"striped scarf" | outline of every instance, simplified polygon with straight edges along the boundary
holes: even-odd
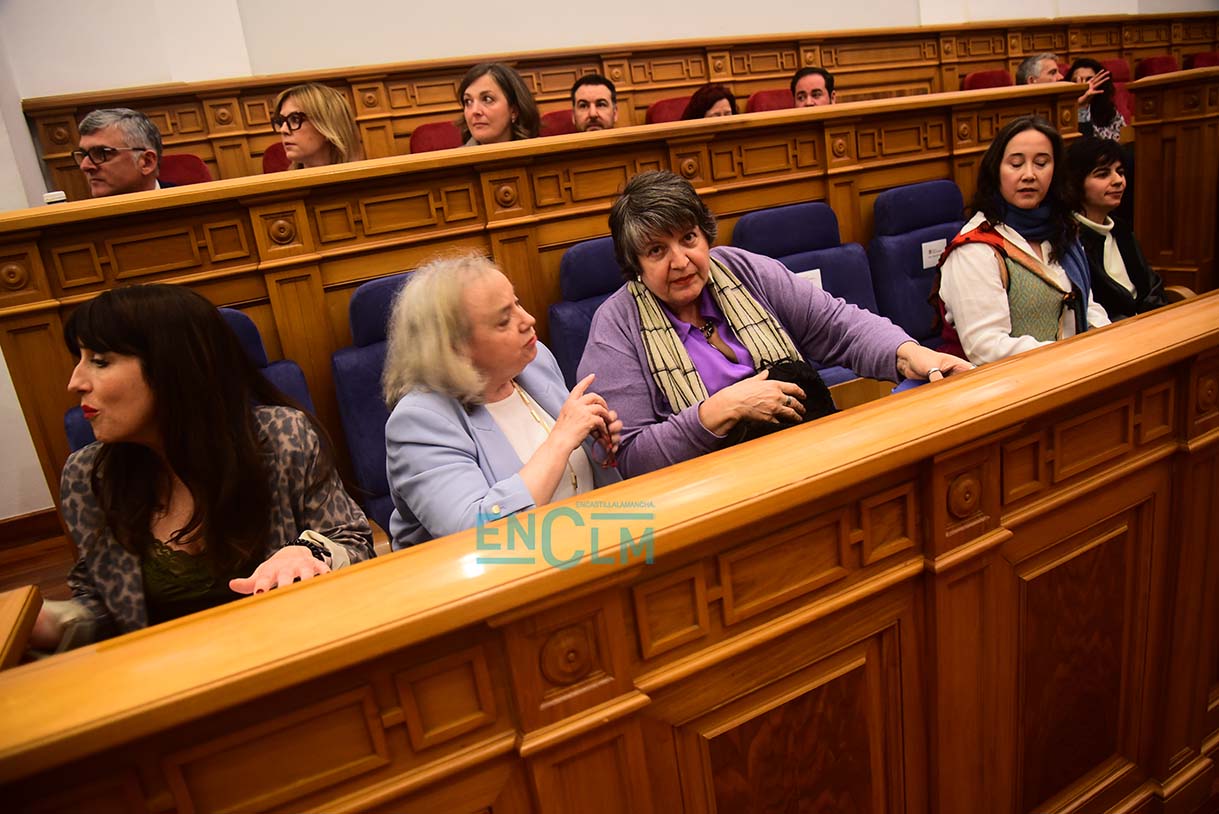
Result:
[[[642,339],[652,377],[675,413],[704,401],[709,395],[674,327],[663,311],[662,303],[639,279],[627,283],[640,315]],[[758,303],[732,272],[712,258],[708,283],[712,297],[735,334],[751,355],[755,368],[782,360],[801,361],[801,356],[787,333],[774,317]]]

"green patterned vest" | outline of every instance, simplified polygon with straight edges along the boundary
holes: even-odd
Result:
[[[1010,335],[1014,337],[1031,336],[1040,341],[1054,341],[1060,338],[1059,333],[1061,315],[1071,291],[1063,291],[1051,282],[1023,266],[1009,255],[1005,255],[1003,259],[1006,269],[1006,283],[1011,325]]]

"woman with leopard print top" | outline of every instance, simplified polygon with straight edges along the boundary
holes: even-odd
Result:
[[[69,457],[61,478],[61,515],[80,555],[68,579],[74,599],[44,606],[30,640],[34,648],[61,649],[134,630],[373,557],[371,530],[361,510],[345,492],[315,421],[289,403],[253,366],[215,307],[198,293],[178,286],[150,285],[113,289],[78,307],[63,329],[67,348],[80,358],[69,383],[98,440]]]

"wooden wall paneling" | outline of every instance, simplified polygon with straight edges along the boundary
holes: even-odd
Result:
[[[1219,218],[1215,190],[1219,183],[1219,156],[1213,145],[1219,141],[1219,69],[1201,69],[1148,78],[1130,85],[1136,104],[1136,187],[1150,185],[1152,191],[1136,200],[1136,217],[1148,239],[1143,245],[1148,261],[1169,283],[1205,290],[1214,285],[1216,228]],[[1178,215],[1182,209],[1196,211],[1196,218],[1181,219]],[[1197,77],[1197,84],[1181,81],[1186,77]],[[1170,206],[1168,200],[1181,202]]]
[[[1149,660],[1146,623],[1150,607],[1161,600],[1151,581],[1152,550],[1166,544],[1167,518],[1154,507],[1168,505],[1170,490],[1165,466],[1157,467],[1106,488],[1106,505],[1099,509],[1084,499],[1057,509],[1054,514],[1013,529],[1014,537],[1002,548],[1013,569],[1012,591],[1019,601],[1003,610],[999,639],[1013,650],[1019,678],[1018,694],[1005,700],[1016,719],[1018,812],[1053,806],[1055,800],[1086,799],[1098,807],[1120,799],[1140,785],[1147,775],[1148,674],[1155,668],[1153,650]],[[1121,504],[1126,510],[1104,516]]]
[[[1162,668],[1153,678],[1160,688],[1152,690],[1150,703],[1154,750],[1148,757],[1154,776],[1165,779],[1153,787],[1153,796],[1173,810],[1194,811],[1205,800],[1217,778],[1214,763],[1205,753],[1206,725],[1198,710],[1207,709],[1211,682],[1209,666],[1216,648],[1208,610],[1208,558],[1217,534],[1201,504],[1212,504],[1219,496],[1219,483],[1216,479],[1216,436],[1213,432],[1200,442],[1189,444],[1194,454],[1173,461],[1174,501],[1167,511],[1171,539],[1179,541],[1179,545],[1162,547],[1157,553],[1162,561],[1155,564],[1164,588],[1165,602],[1152,619],[1151,641],[1160,641]],[[1172,436],[1184,438],[1193,423],[1189,420],[1199,408],[1188,399],[1168,399],[1160,406],[1153,394],[1140,405],[1140,414],[1149,410],[1169,415]],[[1190,385],[1178,386],[1181,392],[1189,392],[1198,380],[1214,373],[1214,366],[1201,363],[1187,371]]]
[[[0,673],[0,794],[13,810],[230,811],[600,811],[727,810],[745,796],[785,809],[828,799],[837,811],[1188,811],[1213,779],[1219,663],[1214,650],[1219,411],[1219,296],[1211,294],[765,439],[624,482],[587,497],[514,518],[521,527],[584,504],[652,507],[653,560],[479,566],[477,530],[61,656]],[[241,282],[238,301],[260,308],[256,282]]]
[[[752,810],[787,810],[801,801],[832,800],[837,811],[926,811],[926,791],[923,782],[925,745],[920,700],[922,694],[916,593],[909,586],[899,585],[864,602],[859,608],[793,627],[776,637],[763,624],[743,636],[734,657],[655,692],[648,718],[671,726],[675,738],[662,751],[675,747],[683,810],[693,812]]]
[[[0,346],[15,389],[22,394],[20,401],[25,423],[35,447],[51,495],[58,495],[61,469],[69,451],[63,424],[64,413],[77,402],[68,394],[67,385],[75,362],[63,347],[62,322],[55,311],[42,311],[14,319],[7,319],[0,335]]]
[[[534,92],[543,110],[566,108],[570,84],[580,75],[600,70],[618,85],[620,125],[643,124],[647,107],[658,99],[684,95],[710,80],[726,82],[742,101],[755,90],[785,87],[797,66],[822,65],[836,74],[840,102],[960,90],[962,77],[971,71],[1002,68],[1013,71],[1024,55],[1049,48],[1068,62],[1073,56],[1122,57],[1131,62],[1158,53],[1186,54],[1218,48],[1214,13],[1096,17],[1052,24],[1033,19],[998,28],[991,24],[901,30],[812,33],[690,42],[625,44],[590,52],[571,49],[543,56],[536,53],[492,56],[514,65]],[[145,110],[163,129],[170,151],[197,154],[208,163],[217,179],[260,174],[262,151],[275,139],[269,125],[269,103],[280,90],[301,80],[298,74],[128,89],[25,100],[24,105],[50,178],[74,200],[88,198],[88,189],[67,154],[78,143],[74,124],[93,108],[123,105]],[[409,135],[421,123],[456,119],[461,113],[455,90],[470,61],[453,59],[319,71],[314,78],[340,89],[351,99],[368,158],[407,154]]]
[[[1216,21],[1211,19],[1175,21],[1171,25],[1171,33],[1173,48],[1173,55],[1177,57],[1178,63],[1184,67],[1184,60],[1187,55],[1215,50],[1216,28]]]

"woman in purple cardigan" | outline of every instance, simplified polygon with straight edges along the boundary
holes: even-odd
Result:
[[[731,429],[742,420],[796,423],[802,420],[804,392],[796,384],[768,380],[767,364],[788,360],[845,365],[861,375],[881,379],[934,379],[973,367],[964,360],[924,348],[890,322],[830,295],[769,258],[730,247],[709,248],[717,233],[714,217],[689,183],[669,171],[653,171],[633,177],[611,209],[610,222],[616,255],[628,282],[597,309],[578,375],[596,374],[598,390],[624,422],[618,456],[620,473],[629,478],[718,449]]]

